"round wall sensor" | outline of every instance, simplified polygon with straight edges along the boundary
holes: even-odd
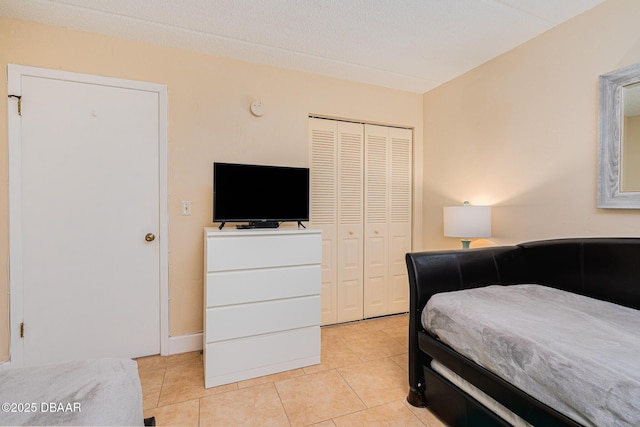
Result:
[[[251,111],[254,116],[259,117],[263,115],[264,113],[264,106],[261,101],[255,101],[251,104],[250,109]]]

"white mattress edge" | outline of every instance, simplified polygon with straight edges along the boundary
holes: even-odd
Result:
[[[501,418],[515,427],[533,427],[533,425],[528,423],[516,414],[512,412],[485,393],[436,360],[432,360],[431,365],[432,369],[468,394]]]

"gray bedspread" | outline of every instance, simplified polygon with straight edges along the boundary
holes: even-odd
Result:
[[[128,359],[100,359],[65,363],[61,364],[0,370],[0,403],[2,407],[0,414],[0,425],[16,425],[124,426],[143,425],[142,396],[136,361]]]
[[[584,425],[603,426],[640,426],[640,311],[539,285],[520,285],[494,286],[437,294],[430,299],[422,314],[422,325],[454,349],[545,403]]]

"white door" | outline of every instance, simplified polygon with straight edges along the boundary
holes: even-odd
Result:
[[[337,309],[337,319],[339,323],[362,319],[363,313],[362,297],[363,293],[363,212],[363,178],[363,128],[361,123],[336,122],[338,134],[338,157],[337,161],[338,193],[337,201],[338,207],[338,221],[337,250],[338,254]]]
[[[24,325],[24,337],[20,342],[14,339],[15,328],[12,323],[12,358],[21,352],[24,366],[87,358],[112,357],[135,357],[160,353],[161,329],[161,238],[161,190],[159,141],[161,132],[159,96],[157,92],[55,78],[21,75],[20,82],[22,111],[20,130],[19,153],[10,157],[20,172],[20,182],[11,184],[11,208],[12,266],[18,270],[12,277],[12,288],[22,292],[22,317]]]
[[[323,325],[404,312],[408,310],[408,283],[404,256],[411,248],[412,220],[411,216],[412,198],[412,129],[355,123],[327,119],[309,118],[309,134],[311,149],[311,226],[323,229],[323,263],[322,320]]]
[[[368,318],[388,314],[388,227],[389,193],[388,142],[389,127],[366,124],[365,129],[365,174],[364,243],[364,276],[363,305],[364,317]]]
[[[365,125],[365,172],[365,189],[367,196],[365,203],[364,294],[364,318],[408,311],[409,286],[404,257],[411,249],[412,163],[412,131],[408,129]]]
[[[405,255],[412,249],[412,219],[411,215],[412,199],[412,149],[413,133],[411,129],[389,128],[389,135],[390,205],[390,218],[388,231],[389,237],[389,277],[388,304],[387,313],[394,313],[405,312],[409,310],[409,287]]]
[[[332,324],[362,319],[362,217],[363,129],[362,124],[310,118],[311,170],[311,226],[322,230],[323,248],[321,310],[321,325]]]
[[[337,129],[334,121],[310,118],[309,134],[310,146],[310,191],[311,195],[310,206],[310,221],[312,228],[322,229],[322,269],[321,292],[321,325],[335,324],[338,318],[337,311],[337,242],[336,238],[337,230],[337,210],[336,206],[337,188],[336,164],[337,160]]]

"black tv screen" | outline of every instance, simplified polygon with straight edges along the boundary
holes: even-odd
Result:
[[[220,163],[215,162],[214,166],[213,179],[213,222],[248,222],[257,226],[261,223],[276,223],[290,221],[300,222],[309,220],[309,168]]]

